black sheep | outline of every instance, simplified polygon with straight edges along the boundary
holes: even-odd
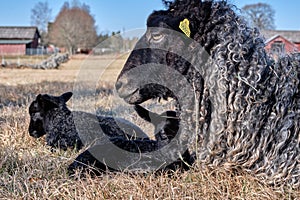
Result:
[[[68,148],[74,148],[81,149],[84,142],[87,146],[96,139],[104,136],[104,134],[110,137],[118,136],[129,139],[142,138],[148,138],[148,136],[138,127],[125,119],[100,116],[96,116],[89,113],[78,111],[70,111],[66,104],[66,103],[72,96],[72,92],[68,92],[58,96],[54,96],[46,94],[39,94],[29,107],[30,120],[29,129],[29,134],[33,137],[37,138],[46,135],[46,143],[53,148],[60,148],[65,150]]]
[[[174,1],[165,1],[168,9],[154,12],[148,17],[146,32],[137,43],[135,48],[131,53],[116,82],[116,88],[120,97],[131,104],[138,104],[153,98],[173,98],[177,100],[182,130],[176,137],[179,145],[172,147],[165,156],[171,158],[188,148],[196,151],[198,161],[205,166],[209,165],[230,167],[238,166],[260,177],[266,182],[272,185],[289,184],[296,189],[300,184],[300,95],[299,91],[300,59],[294,55],[284,55],[276,62],[267,55],[263,38],[257,29],[248,26],[244,19],[235,13],[234,6],[224,1],[176,0]]]
[[[179,128],[179,120],[176,116],[176,111],[168,111],[159,115],[151,112],[137,105],[135,108],[138,114],[155,126],[155,136],[158,140],[150,140],[148,136],[139,128],[125,119],[99,116],[91,115],[93,114],[77,111],[70,111],[65,103],[72,97],[71,91],[58,96],[54,96],[46,94],[38,95],[29,108],[30,119],[29,130],[29,134],[33,137],[37,138],[46,135],[47,144],[53,148],[59,148],[63,149],[72,148],[80,149],[84,146],[91,146],[76,158],[76,159],[69,167],[70,175],[78,168],[85,168],[93,164],[98,170],[102,171],[107,168],[113,171],[127,169],[130,165],[132,170],[139,170],[144,171],[148,165],[151,169],[156,168],[164,168],[168,163],[160,163],[151,162],[151,159],[136,162],[140,153],[151,153],[157,151],[170,141],[176,134]],[[168,166],[168,169],[173,169],[181,167],[187,169],[194,159],[192,157],[187,150],[182,156],[185,161],[178,160]],[[109,163],[107,163],[109,159],[113,160]],[[138,163],[135,166],[131,163]]]

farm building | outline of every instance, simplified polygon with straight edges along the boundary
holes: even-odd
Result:
[[[271,30],[267,30],[262,32],[266,39],[266,50],[270,53],[272,53],[275,58],[279,56],[283,53],[289,53],[300,52],[300,31],[289,31]]]
[[[40,34],[37,27],[14,27],[0,26],[0,55],[25,55],[27,50],[27,53],[29,49],[35,49],[38,47],[40,38]]]

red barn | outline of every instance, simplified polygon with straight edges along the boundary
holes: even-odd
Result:
[[[278,57],[279,56],[283,53],[291,53],[300,52],[300,31],[283,31],[271,30],[267,30],[262,32],[266,39],[266,47],[265,47],[268,52],[274,55],[274,57]]]
[[[8,26],[2,27],[0,25],[0,55],[25,55],[26,53],[26,49],[34,48],[32,49],[34,49],[38,47],[39,43],[40,35],[37,27],[6,27]]]

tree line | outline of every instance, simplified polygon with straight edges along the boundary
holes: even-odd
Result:
[[[125,51],[131,48],[137,40],[137,38],[122,38],[120,31],[112,32],[111,34],[105,33],[98,34],[97,31],[96,21],[90,11],[90,7],[86,3],[81,3],[77,0],[73,0],[71,3],[65,2],[62,6],[58,14],[52,22],[51,17],[52,10],[47,1],[43,2],[39,2],[31,9],[31,25],[38,27],[41,37],[41,46],[47,47],[51,44],[56,46],[72,54],[78,51],[83,52],[88,52],[102,42],[101,48],[109,49],[111,51]],[[101,49],[97,51],[101,53]],[[110,37],[114,36],[112,40]]]
[[[50,44],[63,48],[70,53],[75,53],[78,49],[85,50],[93,49],[96,45],[108,39],[113,35],[115,35],[114,39],[110,40],[110,44],[104,44],[103,47],[121,49],[126,50],[132,47],[136,41],[136,38],[130,39],[121,38],[120,31],[103,34],[98,34],[97,31],[96,21],[90,11],[90,7],[86,3],[81,3],[77,0],[73,0],[71,3],[67,2],[64,3],[55,19],[51,23],[51,18],[52,10],[49,6],[47,1],[43,2],[39,2],[31,9],[31,24],[38,27],[41,37],[41,45],[46,46]],[[275,29],[274,20],[274,16],[275,12],[269,4],[261,3],[246,5],[242,8],[241,13],[250,24],[261,29]]]

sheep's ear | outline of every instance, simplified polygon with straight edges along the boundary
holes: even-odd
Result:
[[[73,93],[71,92],[67,92],[63,94],[62,93],[61,97],[64,101],[66,104],[67,100],[68,102],[71,97],[72,97]]]
[[[36,101],[39,101],[37,102],[41,101],[42,97],[42,95],[40,94],[36,97]]]

